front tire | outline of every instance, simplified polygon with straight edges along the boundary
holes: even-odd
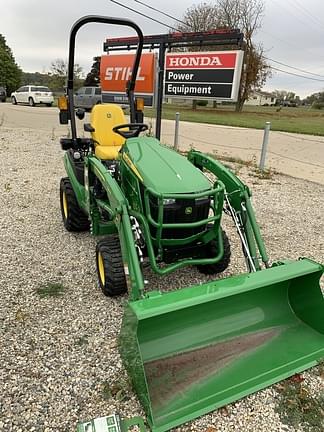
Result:
[[[17,105],[17,101],[15,97],[13,96],[11,99],[13,105]]]
[[[96,251],[96,263],[99,285],[104,294],[111,297],[123,294],[127,292],[127,283],[124,268],[119,238],[117,235],[111,235],[97,242]]]
[[[34,100],[31,96],[28,101],[29,105],[29,106],[34,107],[35,105],[35,104]]]
[[[209,275],[221,273],[228,267],[230,263],[231,253],[231,249],[229,240],[225,231],[222,228],[222,235],[224,250],[223,258],[218,262],[214,264],[200,265],[196,266],[201,273]],[[218,240],[213,240],[207,245],[208,251],[208,257],[213,257],[217,255],[218,251]]]
[[[51,107],[52,105],[52,103],[46,103],[47,108],[48,107]]]
[[[60,186],[60,200],[61,212],[64,225],[67,230],[71,232],[79,232],[89,230],[90,224],[87,216],[80,207],[78,203],[73,189],[70,181],[68,177],[66,177],[61,179]]]

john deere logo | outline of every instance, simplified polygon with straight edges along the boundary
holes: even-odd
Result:
[[[186,207],[185,210],[185,214],[188,215],[192,214],[192,207]]]

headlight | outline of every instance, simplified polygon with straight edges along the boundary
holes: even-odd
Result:
[[[167,198],[168,199],[163,199],[163,205],[170,205],[175,204],[176,200],[175,199]]]

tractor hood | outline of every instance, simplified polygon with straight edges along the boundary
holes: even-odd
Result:
[[[187,159],[168,147],[161,145],[159,141],[153,137],[129,138],[123,148],[123,160],[132,170],[143,183],[147,187],[154,189],[156,192],[168,194],[177,193],[191,193],[204,191],[211,188],[209,181],[200,170],[193,166]]]

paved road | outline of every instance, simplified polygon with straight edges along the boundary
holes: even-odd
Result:
[[[266,167],[275,169],[280,172],[296,177],[313,181],[324,184],[324,137],[320,137],[271,131],[266,162]],[[180,148],[185,150],[193,147],[201,151],[240,158],[247,161],[253,160],[259,163],[263,135],[263,131],[254,129],[219,126],[185,122],[180,122]],[[10,128],[28,128],[41,131],[47,135],[58,137],[67,133],[67,126],[58,124],[58,108],[15,106],[7,103],[0,105],[0,125]],[[174,121],[164,120],[162,126],[162,142],[169,145],[173,145],[174,137]],[[78,121],[80,131],[82,131],[82,122]]]

